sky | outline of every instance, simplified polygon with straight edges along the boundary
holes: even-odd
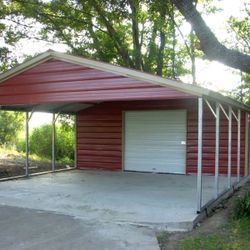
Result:
[[[196,64],[197,70],[197,82],[202,86],[213,90],[218,91],[224,90],[229,91],[237,87],[240,82],[240,78],[236,71],[220,63],[216,62],[210,62],[202,59],[198,59]],[[230,38],[227,31],[225,22],[231,15],[236,16],[241,16],[240,8],[244,5],[242,4],[248,2],[250,0],[240,0],[236,1],[230,0],[214,0],[218,7],[223,10],[215,14],[211,14],[208,16],[202,15],[208,25],[212,30],[220,41],[223,42],[226,38]],[[49,49],[52,49],[60,52],[64,52],[67,50],[67,46],[62,44],[50,44],[50,43],[33,40],[23,39],[16,47],[16,53],[19,53],[19,56],[26,55],[32,55],[43,52]],[[35,115],[31,121],[31,127],[34,127],[44,122],[50,122],[52,117],[48,114],[42,114],[40,113]],[[186,76],[181,78],[182,81],[191,83],[191,76]],[[185,32],[189,32],[190,28],[190,24],[185,24],[182,30]]]

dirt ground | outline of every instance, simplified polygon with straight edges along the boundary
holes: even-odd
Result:
[[[0,178],[12,177],[15,176],[24,175],[25,173],[25,159],[24,155],[15,152],[1,151],[0,152]],[[31,159],[29,162],[29,171],[31,174],[34,173],[42,172],[51,170],[51,163],[50,161],[46,161],[38,160]],[[56,164],[56,169],[61,169],[73,167],[66,164]]]
[[[230,218],[231,217],[235,202],[236,199],[243,196],[246,191],[250,189],[250,181],[243,187],[242,187],[233,194],[233,196],[224,201],[215,209],[213,213],[209,215],[209,217],[204,219],[203,221],[198,224],[196,228],[189,232],[183,232],[185,233],[180,232],[172,233],[163,232],[159,233],[157,237],[159,244],[161,250],[178,250],[178,245],[180,241],[190,237],[194,237],[201,234],[212,233],[216,233],[216,231],[220,230],[220,227],[226,223],[227,223]]]

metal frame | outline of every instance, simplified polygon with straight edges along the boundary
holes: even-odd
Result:
[[[218,200],[219,197],[223,196],[223,192],[219,194],[219,156],[220,126],[220,110],[222,110],[225,116],[228,121],[228,179],[226,192],[239,183],[240,183],[240,164],[241,144],[240,146],[241,140],[241,110],[237,108],[237,115],[233,110],[231,105],[228,105],[228,112],[226,112],[223,106],[218,102],[216,102],[215,110],[207,99],[203,99],[211,111],[216,120],[216,134],[215,157],[215,170],[214,193],[214,198],[210,201],[204,206],[202,206],[202,118],[203,120],[202,114],[203,110],[202,103],[202,98],[199,98],[198,105],[198,154],[197,177],[197,212],[199,213],[205,209],[209,203],[213,203],[214,201]],[[237,182],[233,184],[231,183],[232,163],[232,117],[236,118],[237,124]],[[245,141],[248,141],[248,135],[245,135]]]
[[[31,119],[34,112],[33,110],[29,113],[30,112],[26,112],[26,124],[25,129],[26,127],[25,140],[26,145],[25,148],[26,153],[25,168],[25,176],[29,176],[29,123]]]
[[[198,98],[198,153],[197,172],[197,213],[199,213],[201,212],[202,202],[202,144],[203,126],[203,98]]]
[[[231,164],[231,159],[232,141],[232,108],[229,104],[228,109],[228,115],[227,113],[221,104],[220,106],[225,116],[228,121],[228,178],[227,185],[228,189],[230,189],[232,185],[231,180],[231,171],[232,167]]]
[[[219,160],[220,150],[219,146],[220,142],[220,106],[218,102],[216,104],[216,137],[215,154],[215,184],[214,197],[217,198],[219,193]]]
[[[75,145],[74,160],[74,167],[77,168],[77,155],[78,157],[77,150],[78,143],[77,140],[78,136],[77,125],[77,115],[74,116],[75,128]]]
[[[216,132],[215,145],[215,166],[214,191],[214,196],[215,200],[218,196],[219,194],[219,163],[220,147],[219,149],[220,143],[220,110],[221,106],[219,102],[216,102],[215,112],[212,106],[206,98],[205,101],[207,105],[211,111],[214,117],[215,117],[216,126],[215,130],[216,128],[215,134]]]
[[[238,118],[237,123],[238,121],[237,130],[237,182],[241,181],[240,180],[240,159],[241,147],[240,143],[241,145],[241,137],[240,139],[241,135],[241,111],[239,108],[237,113]]]
[[[237,182],[241,181],[240,180],[240,149],[241,149],[240,145],[240,141],[241,125],[241,111],[239,108],[237,111],[237,116],[233,110],[232,109],[232,114],[237,122]]]
[[[52,160],[51,158],[52,164],[52,170],[54,173],[55,169],[55,152],[56,136],[56,127],[55,125],[58,118],[60,114],[60,113],[57,114],[53,113],[52,116]]]

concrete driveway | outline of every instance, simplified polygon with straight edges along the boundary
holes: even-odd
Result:
[[[110,223],[92,223],[66,215],[61,215],[49,212],[23,208],[4,206],[0,206],[0,249],[5,250],[80,250],[121,250],[125,249],[132,250],[138,249],[153,250],[159,249],[155,235],[153,231],[145,228],[140,228],[128,225],[121,225]]]
[[[196,217],[196,176],[133,173],[86,171],[72,171],[50,174],[12,181],[0,182],[0,249],[10,250],[15,249],[74,249],[148,249],[152,250],[159,249],[155,235],[155,229],[180,230],[190,230]],[[213,194],[213,178],[207,177],[204,181],[204,193],[206,197]]]

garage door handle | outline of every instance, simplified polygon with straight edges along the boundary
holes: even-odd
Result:
[[[181,145],[186,145],[186,141],[181,141]]]

